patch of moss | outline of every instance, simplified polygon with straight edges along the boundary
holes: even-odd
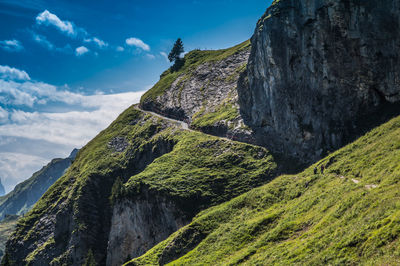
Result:
[[[169,89],[174,81],[183,74],[190,75],[190,72],[195,69],[200,65],[206,63],[212,63],[217,61],[221,61],[241,51],[250,47],[250,42],[249,40],[231,48],[219,50],[194,50],[185,55],[185,63],[183,67],[178,71],[174,72],[169,69],[163,73],[160,77],[160,81],[153,86],[152,88],[143,95],[140,101],[141,104],[147,101],[155,100],[158,96],[163,94],[167,89]]]
[[[240,115],[238,109],[229,101],[225,101],[219,105],[215,110],[208,112],[202,109],[197,113],[193,116],[193,120],[191,126],[199,129],[215,125],[217,122],[224,121],[231,121],[235,119]]]
[[[400,185],[400,163],[400,116],[370,132],[353,143],[332,154],[299,174],[282,176],[263,186],[252,190],[230,201],[203,211],[193,219],[192,223],[184,227],[139,258],[132,260],[130,265],[158,265],[161,258],[173,265],[231,265],[235,264],[258,265],[378,265],[398,265],[400,261]],[[196,234],[200,233],[206,235],[187,250],[180,249],[186,245],[183,239],[194,239],[187,236],[196,225]],[[314,174],[313,169],[325,164],[326,170],[324,174]]]
[[[54,245],[55,243],[55,241],[53,237],[50,237],[46,242],[39,246],[39,247],[29,254],[25,260],[28,266],[30,264],[41,251],[45,250],[47,246]]]

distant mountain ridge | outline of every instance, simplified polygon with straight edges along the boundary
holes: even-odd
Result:
[[[6,195],[5,194],[5,189],[1,181],[1,178],[0,181],[0,196]]]
[[[32,175],[32,177],[19,184],[8,194],[0,198],[0,221],[7,215],[21,215],[29,211],[49,187],[63,175],[76,157],[78,150],[74,149],[68,157],[64,159],[59,159],[61,158],[54,159],[40,170]],[[0,195],[2,186],[0,183]]]

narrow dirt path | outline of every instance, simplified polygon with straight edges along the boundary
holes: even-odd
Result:
[[[135,105],[134,108],[145,113],[147,113],[165,120],[167,120],[173,123],[178,124],[185,130],[193,131],[195,130],[190,129],[188,124],[187,123],[183,121],[177,120],[167,117],[161,115],[154,112],[143,110],[137,105]]]
[[[178,124],[183,128],[181,129],[187,130],[193,132],[198,132],[211,136],[220,138],[228,141],[232,141],[232,140],[226,137],[222,137],[209,134],[199,131],[191,129],[187,123],[183,121],[170,118],[151,111],[147,111],[140,108],[139,105],[135,105],[134,108],[145,113],[150,114],[159,118],[169,121],[173,123]]]

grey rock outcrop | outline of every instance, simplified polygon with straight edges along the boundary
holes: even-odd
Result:
[[[189,218],[185,218],[185,214],[171,201],[157,195],[150,195],[148,193],[143,193],[142,198],[134,201],[125,199],[114,206],[107,252],[107,265],[121,265],[132,258],[139,257],[156,244],[165,239],[172,233],[185,225],[189,222]]]
[[[238,96],[236,87],[241,72],[245,70],[250,52],[250,45],[242,47],[232,54],[221,60],[209,61],[200,64],[194,68],[183,72],[162,95],[160,95],[155,99],[145,99],[141,104],[142,109],[155,112],[164,116],[187,122],[190,127],[217,136],[229,136],[236,139],[251,141],[251,130],[245,126],[239,112]],[[221,119],[209,124],[198,123],[202,117],[212,114],[218,115],[224,106],[229,106],[235,114],[231,119]],[[194,51],[194,53],[205,54],[210,51]]]
[[[372,127],[375,120],[384,116],[386,109],[395,109],[398,114],[400,95],[399,75],[400,71],[399,57],[400,49],[400,1],[396,0],[371,1],[344,0],[276,0],[259,21],[252,40],[252,48],[246,75],[242,75],[239,95],[242,115],[247,123],[256,133],[258,142],[263,144],[272,150],[289,154],[306,162],[314,161],[330,150],[336,149],[361,133],[363,126]]]

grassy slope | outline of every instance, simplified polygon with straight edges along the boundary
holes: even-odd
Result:
[[[176,199],[187,212],[195,214],[199,209],[203,209],[208,206],[228,200],[268,181],[276,175],[276,163],[266,149],[259,147],[221,139],[196,132],[182,131],[172,134],[166,130],[166,138],[172,138],[176,144],[173,151],[157,159],[139,174],[131,177],[126,186],[128,191],[135,194],[140,193],[140,187],[144,185],[151,190],[166,194],[168,198]]]
[[[227,200],[266,182],[276,175],[276,165],[272,157],[265,148],[224,140],[197,132],[191,132],[183,130],[166,123],[161,119],[145,114],[132,107],[127,110],[115,121],[82,149],[66,174],[57,181],[44,195],[27,215],[20,219],[12,242],[24,241],[28,243],[34,241],[37,245],[35,250],[30,251],[27,257],[30,261],[44,252],[44,247],[57,245],[52,238],[46,239],[39,238],[43,228],[39,227],[41,218],[52,213],[58,213],[60,206],[71,206],[74,218],[79,227],[74,230],[73,234],[82,233],[94,226],[89,223],[99,223],[94,220],[85,216],[85,207],[79,207],[87,201],[84,191],[91,187],[93,182],[104,182],[98,184],[102,189],[110,191],[115,178],[126,169],[125,174],[134,172],[130,167],[134,166],[147,149],[149,155],[158,149],[160,139],[175,145],[172,151],[158,158],[140,173],[132,176],[126,184],[125,196],[134,197],[140,194],[140,188],[147,187],[153,192],[162,193],[166,196],[174,199],[193,216],[196,211]],[[109,141],[116,137],[124,136],[129,143],[127,150],[123,152],[116,152],[108,146]],[[109,195],[102,191],[104,199],[108,199]],[[110,187],[105,189],[106,184],[104,180],[110,183]]]
[[[187,226],[172,235],[141,257],[131,261],[135,265],[155,265],[159,263],[160,255],[164,263],[172,261],[163,258],[176,258],[171,264],[178,265],[215,264],[222,265],[243,263],[248,265],[293,264],[322,265],[364,264],[371,265],[381,264],[397,266],[400,262],[400,200],[400,116],[372,131],[358,140],[320,161],[315,165],[328,164],[327,173],[314,175],[313,171],[314,165],[297,175],[279,177],[268,184],[244,194],[228,202],[203,211]],[[190,246],[194,239],[199,239],[195,246]],[[373,183],[377,188],[368,188]]]

